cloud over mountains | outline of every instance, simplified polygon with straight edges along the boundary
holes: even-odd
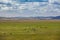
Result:
[[[11,0],[0,0],[0,16],[9,17],[14,17],[19,16],[23,17],[23,16],[27,17],[34,16],[60,16],[60,0],[55,0],[54,2],[54,0],[46,2],[19,2],[16,0],[17,1],[13,0],[15,1]]]

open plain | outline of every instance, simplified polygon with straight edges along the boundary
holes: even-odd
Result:
[[[60,20],[0,20],[0,40],[60,40]]]

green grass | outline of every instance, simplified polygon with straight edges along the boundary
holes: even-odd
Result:
[[[60,21],[40,21],[38,22],[0,22],[0,40],[60,40]]]

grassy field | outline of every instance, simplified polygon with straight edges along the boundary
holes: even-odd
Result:
[[[0,40],[60,40],[60,20],[44,20],[46,21],[42,20],[44,21],[38,20],[40,21],[0,21]]]

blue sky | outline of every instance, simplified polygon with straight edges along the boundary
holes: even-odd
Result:
[[[60,16],[60,0],[0,0],[0,17],[28,17],[41,16],[46,16],[44,17],[49,16]],[[31,3],[31,1],[32,1],[32,2]]]

